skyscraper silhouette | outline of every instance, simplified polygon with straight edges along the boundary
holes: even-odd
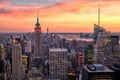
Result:
[[[38,15],[37,16],[37,21],[35,25],[36,27],[35,26],[34,39],[34,57],[42,57],[43,56],[42,49],[42,40],[41,33],[42,35],[41,28],[41,24],[40,26]]]

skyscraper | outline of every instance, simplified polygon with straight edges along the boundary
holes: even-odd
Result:
[[[31,40],[26,40],[25,48],[25,52],[28,57],[26,58],[28,63],[27,64],[27,68],[30,69],[31,65],[31,60],[32,56],[31,52],[32,54],[32,45]]]
[[[83,66],[84,62],[84,53],[80,52],[77,53],[78,59],[78,67],[81,68]]]
[[[104,34],[99,34],[96,42],[96,48],[95,46],[96,52],[94,53],[94,57],[96,57],[97,64],[98,63],[99,63],[103,64],[107,66],[111,65],[111,58],[112,50],[111,39],[110,38],[111,34],[112,33],[108,32]]]
[[[110,37],[111,41],[112,51],[111,58],[112,56],[111,60],[109,59],[111,64],[120,64],[120,48],[119,39],[119,35],[113,35],[111,36]]]
[[[47,26],[47,36],[49,33],[49,28]]]
[[[19,42],[15,41],[13,44],[12,51],[12,80],[22,80],[22,73],[21,75],[22,69],[22,48]]]
[[[98,25],[94,24],[94,35],[93,33],[94,37],[93,35],[94,39],[94,43],[95,45],[99,34],[105,34],[106,32],[106,30],[102,27],[101,27]]]
[[[93,70],[88,66],[84,65],[82,69],[82,79],[80,80],[115,80],[113,79],[114,75],[113,77],[114,71],[105,66],[101,64],[91,64],[94,66],[92,68],[96,67],[95,68],[95,70]],[[118,80],[118,79],[117,78],[117,80]]]
[[[120,45],[119,44],[119,36],[115,35],[111,35],[113,36],[110,36],[112,47]]]
[[[92,45],[88,45],[86,49],[85,50],[84,59],[84,63],[87,64],[91,64],[93,59],[93,46]]]
[[[4,61],[4,47],[1,43],[0,45],[0,80],[6,80],[6,78],[5,67],[4,64],[5,64]]]
[[[4,52],[4,48],[3,44],[0,44],[0,59],[3,60],[4,60],[5,55]]]
[[[40,26],[38,15],[37,17],[37,21],[35,25],[36,27],[35,26],[34,39],[34,57],[42,57],[43,56],[42,49],[42,39],[41,34],[42,36],[41,28],[41,24]]]
[[[67,78],[68,74],[67,60],[67,49],[64,49],[57,48],[53,49],[50,49],[49,52],[49,73],[50,79],[51,79],[58,80],[56,79],[61,80],[67,80],[68,76]]]

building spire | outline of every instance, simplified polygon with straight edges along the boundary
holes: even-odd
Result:
[[[37,21],[35,25],[36,27],[40,27],[39,19],[38,14],[38,8],[37,10]]]
[[[100,28],[100,0],[98,0],[98,25]]]
[[[47,35],[49,32],[49,28],[47,26]]]
[[[37,19],[38,17],[38,8],[37,10]]]

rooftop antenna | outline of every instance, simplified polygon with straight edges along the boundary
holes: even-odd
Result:
[[[98,25],[100,28],[100,0],[98,0]]]
[[[37,19],[38,17],[38,7],[37,9]]]
[[[39,27],[40,26],[38,14],[38,8],[37,10],[37,21],[35,25],[37,27]]]

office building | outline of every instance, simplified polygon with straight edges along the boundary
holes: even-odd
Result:
[[[120,51],[119,48],[120,50],[119,45],[120,47],[119,42],[119,36],[117,35],[112,35],[110,36],[112,48],[113,53],[116,52],[120,52]]]
[[[4,60],[5,56],[4,48],[3,44],[0,44],[0,59],[3,60]]]
[[[119,36],[115,35],[111,35],[110,37],[112,45],[112,46],[116,46],[119,45]]]
[[[67,59],[67,49],[55,48],[54,49],[50,49],[49,52],[49,77],[50,79],[59,80],[67,80],[68,76],[67,78],[68,74],[68,70]]]
[[[12,50],[12,80],[22,80],[23,76],[22,78],[22,49],[21,44],[17,41],[14,40]]]
[[[27,69],[30,69],[31,67],[32,55],[33,57],[32,52],[32,44],[31,40],[26,40],[25,47],[25,49],[26,59],[24,55],[24,59],[28,60],[27,61]],[[25,62],[26,62],[26,61],[25,60]]]
[[[114,35],[111,33],[108,32],[104,34],[99,34],[97,40],[96,45],[94,50],[96,50],[94,53],[94,57],[98,58],[97,59],[96,62],[102,64],[106,66],[111,66],[113,64],[118,63],[119,65],[120,61],[120,53],[119,55],[120,51],[119,38],[119,36],[115,35]]]
[[[22,57],[22,76],[26,76],[24,75],[27,74],[29,66],[28,68],[28,56],[24,55],[20,56]]]
[[[78,52],[77,56],[78,54],[78,67],[81,68],[83,66],[84,62],[84,53],[80,52]]]
[[[112,54],[112,48],[111,41],[110,37],[111,33],[105,33],[107,34],[102,34],[98,35],[97,43],[98,49],[98,55],[101,56],[106,56],[110,54],[111,52]]]
[[[93,45],[88,45],[86,49],[85,50],[84,59],[84,63],[87,64],[91,64],[93,60]]]
[[[120,64],[115,64],[111,66],[110,65],[110,69],[114,70],[115,72],[114,76],[114,80],[120,80]]]
[[[6,80],[6,75],[5,70],[4,59],[5,55],[4,57],[4,47],[1,43],[0,45],[0,80]]]
[[[11,80],[11,64],[9,60],[4,60],[4,66],[6,77],[7,80]]]
[[[94,62],[97,63],[103,64],[107,66],[109,65],[108,60],[109,62],[108,58],[110,58],[111,53],[112,55],[112,51],[111,38],[110,40],[111,33],[109,32],[107,32],[103,34],[98,34],[97,41],[96,40],[96,45],[94,47],[94,52],[93,56],[94,58]],[[96,61],[95,59],[96,57]],[[106,62],[107,62],[107,63],[106,64]]]
[[[118,35],[113,35],[109,37],[111,38],[112,51],[112,54],[110,55],[111,57],[111,61],[109,58],[111,65],[114,64],[120,64],[120,50],[119,37]]]
[[[31,40],[26,40],[25,47],[25,53],[27,54],[31,54],[32,50],[32,44]]]
[[[29,69],[29,75],[28,80],[43,80],[42,75],[36,67],[32,67],[30,71]]]
[[[35,26],[34,39],[34,55],[32,56],[37,57],[42,57],[43,56],[42,47],[42,37],[41,24],[40,26],[38,15],[37,17],[37,21],[35,25],[36,27]]]
[[[94,67],[83,66],[82,71],[82,80],[113,80],[114,74],[113,76],[114,72],[114,71],[110,69],[105,66],[104,66],[101,64],[93,64],[92,66]],[[92,68],[94,68],[95,66],[95,70],[92,70]]]
[[[94,24],[94,32],[93,36],[94,40],[94,44],[96,44],[96,41],[98,37],[98,34],[105,34],[106,32],[106,31],[103,27],[97,26],[99,25]]]
[[[0,45],[0,80],[7,80],[11,79],[11,66],[10,61],[5,59],[5,50],[3,45],[1,43]]]

